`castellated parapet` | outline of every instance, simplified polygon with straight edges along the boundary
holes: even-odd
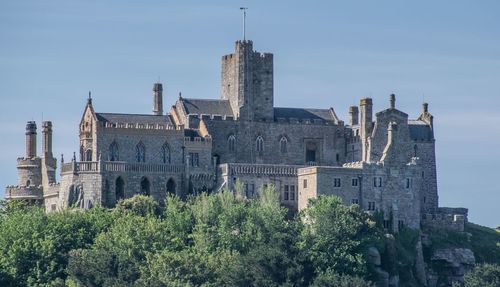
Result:
[[[362,98],[357,106],[349,106],[349,118],[345,125],[333,108],[302,108],[274,107],[274,79],[273,54],[253,51],[253,41],[236,41],[234,52],[222,57],[221,70],[221,99],[184,98],[181,93],[167,114],[163,110],[163,83],[153,83],[152,114],[99,113],[95,111],[93,100],[89,95],[79,125],[79,144],[73,156],[60,157],[60,181],[56,182],[57,163],[52,150],[53,122],[42,122],[42,153],[37,157],[37,125],[32,120],[26,124],[26,154],[17,160],[18,184],[6,188],[6,199],[22,199],[34,204],[44,204],[48,213],[70,207],[91,208],[98,205],[113,207],[118,200],[138,194],[150,195],[161,203],[168,193],[184,197],[202,192],[216,192],[226,189],[233,189],[238,181],[242,183],[243,195],[249,198],[258,197],[262,187],[274,185],[283,205],[294,211],[307,208],[308,200],[319,195],[339,195],[345,204],[356,204],[368,212],[382,211],[384,228],[396,232],[403,226],[437,228],[441,227],[461,231],[468,214],[460,209],[444,209],[439,207],[438,199],[434,130],[434,119],[426,102],[423,106],[421,114],[415,119],[397,108],[395,94],[390,95],[387,108],[374,114],[372,98]]]

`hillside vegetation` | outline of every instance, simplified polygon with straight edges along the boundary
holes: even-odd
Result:
[[[71,209],[56,213],[45,214],[41,208],[24,206],[19,203],[8,203],[0,216],[0,286],[364,286],[373,286],[369,282],[371,276],[365,252],[367,246],[375,244],[379,238],[378,230],[370,217],[356,206],[344,206],[338,197],[321,197],[311,202],[311,208],[291,220],[287,219],[287,210],[280,206],[275,191],[269,187],[258,200],[246,200],[227,192],[211,195],[204,194],[182,201],[175,197],[167,197],[165,206],[161,207],[150,197],[138,196],[120,202],[115,209],[96,208],[89,210]]]

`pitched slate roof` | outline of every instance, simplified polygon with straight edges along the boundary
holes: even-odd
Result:
[[[275,119],[282,118],[288,119],[289,118],[295,118],[300,120],[305,119],[312,119],[310,120],[319,119],[329,121],[335,121],[335,118],[333,114],[330,109],[315,109],[293,108],[286,108],[278,107],[274,109],[274,115]]]
[[[157,115],[135,114],[128,114],[106,113],[95,113],[98,121],[114,123],[129,123],[136,124],[134,123],[145,124],[165,124],[172,125],[172,121],[168,115]]]
[[[228,100],[204,99],[189,99],[183,98],[182,102],[187,113],[188,114],[195,114],[202,115],[200,114],[219,115],[224,115],[233,116],[233,112],[231,108],[230,104]]]
[[[409,128],[410,136],[412,140],[423,141],[427,141],[432,140],[433,137],[431,128],[430,127],[426,122],[418,120],[409,120],[408,123]]]

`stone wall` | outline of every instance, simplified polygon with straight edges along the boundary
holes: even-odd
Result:
[[[306,165],[306,145],[313,145],[317,148],[315,164],[339,166],[345,161],[345,149],[344,126],[323,123],[319,124],[312,123],[266,122],[257,122],[222,120],[203,120],[203,124],[212,137],[213,141],[213,154],[218,156],[220,163],[232,162],[241,163],[283,164],[298,165]],[[256,140],[260,135],[263,139],[263,151],[259,152],[256,148]],[[285,154],[280,151],[280,141],[284,136],[287,141],[287,148]],[[230,150],[228,140],[230,136],[235,136],[235,150]]]

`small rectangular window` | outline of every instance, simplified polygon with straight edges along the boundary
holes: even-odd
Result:
[[[406,189],[410,189],[412,186],[412,180],[411,178],[407,178],[406,181]]]
[[[290,192],[286,191],[284,193],[284,200],[289,200],[289,193]]]
[[[352,181],[352,186],[354,187],[358,186],[358,179],[357,178],[353,178]]]
[[[400,229],[404,227],[404,221],[402,220],[398,220],[398,229]]]
[[[382,177],[374,177],[374,187],[381,187],[382,185]]]
[[[295,192],[295,185],[290,185],[290,190],[291,192]]]
[[[51,211],[56,211],[56,204],[51,204]]]
[[[375,202],[368,202],[368,210],[373,211],[375,210]]]
[[[390,220],[383,220],[383,228],[386,229],[390,229]]]
[[[358,204],[359,206],[359,200],[357,199],[352,199],[351,202],[351,204]]]
[[[304,179],[303,182],[303,188],[307,188],[307,179]]]
[[[197,153],[189,153],[190,157],[190,165],[193,167],[199,167],[199,154]]]
[[[341,187],[341,179],[339,178],[334,178],[334,187]]]
[[[289,191],[289,186],[287,185],[284,186],[284,191],[287,192]]]
[[[295,192],[290,192],[290,199],[291,201],[295,201]]]

